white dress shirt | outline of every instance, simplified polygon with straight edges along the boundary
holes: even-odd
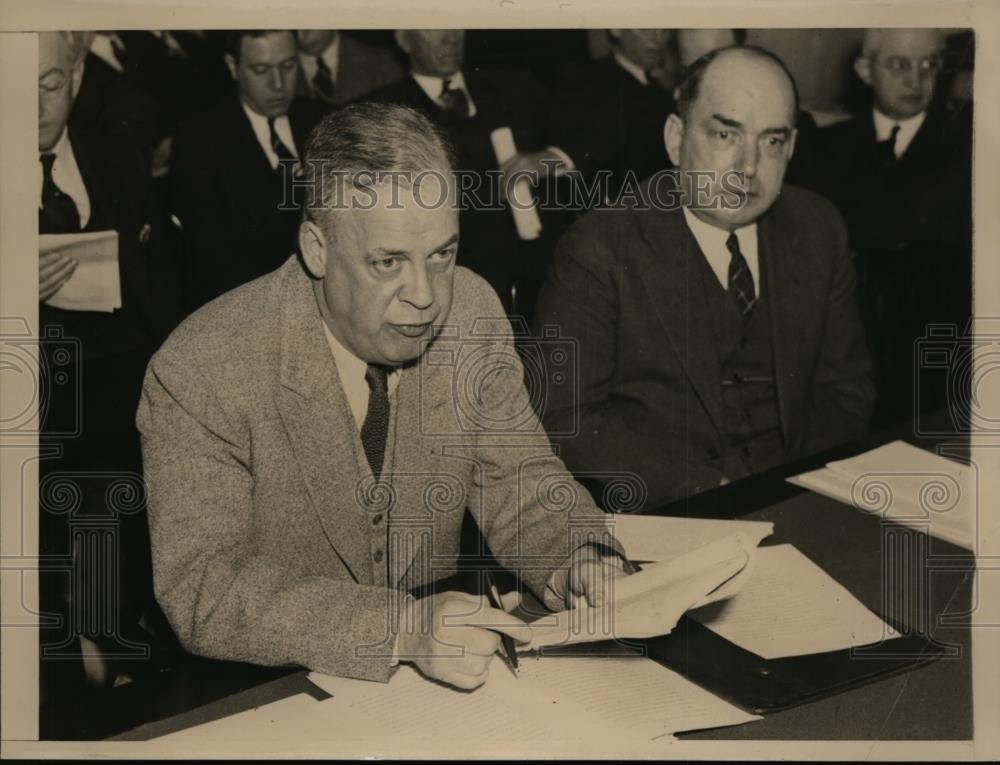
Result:
[[[255,111],[241,100],[241,105],[248,118],[260,145],[273,169],[277,169],[279,165],[279,158],[271,146],[268,119]],[[275,131],[285,146],[297,157],[299,156],[292,134],[290,123],[286,115],[275,118]]]
[[[717,278],[724,289],[728,289],[728,273],[732,255],[725,244],[731,232],[716,227],[697,218],[685,205],[682,209],[688,226]],[[746,260],[753,278],[756,296],[760,295],[760,284],[757,231],[757,225],[754,223],[735,230],[741,252]]]
[[[53,181],[58,188],[72,199],[76,206],[79,215],[81,228],[85,227],[89,221],[91,210],[90,200],[68,137],[68,132],[65,127],[60,137],[52,149],[48,153],[56,154],[52,169]],[[42,190],[44,179],[44,171],[39,160],[37,171],[37,192],[38,207],[42,208]]]
[[[439,77],[411,72],[411,76],[432,101],[443,107],[444,105],[440,98],[443,88],[444,80],[449,79],[451,89],[458,89],[464,91],[469,107],[469,117],[476,116],[477,110],[475,104],[465,82],[463,72],[459,71],[447,78]]]
[[[618,52],[613,52],[613,57],[617,64],[631,75],[643,85],[645,86],[649,85],[647,76],[645,71],[630,60]]]
[[[370,389],[365,377],[368,364],[343,346],[336,338],[324,321],[324,328],[329,346],[334,358],[340,380],[359,432],[363,425],[367,412]],[[399,381],[400,373],[394,369],[388,375],[388,396],[392,398]]]
[[[120,38],[114,33],[97,33],[93,38],[89,50],[118,72],[123,72],[123,66],[118,57],[112,41],[112,35],[123,50],[124,46]]]
[[[877,142],[883,142],[889,139],[894,126],[899,126],[894,145],[894,153],[897,159],[905,152],[923,123],[926,116],[926,111],[904,120],[895,120],[881,113],[877,108],[873,108],[874,123]]]
[[[322,58],[330,71],[330,77],[335,86],[337,82],[339,56],[340,32],[335,32],[332,42],[317,56],[299,51],[299,57],[302,73],[309,85],[311,92],[313,88],[313,81],[318,69],[316,58]]]

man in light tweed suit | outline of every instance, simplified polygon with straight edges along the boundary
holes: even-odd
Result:
[[[602,515],[552,452],[525,392],[521,367],[500,302],[485,280],[454,264],[459,231],[450,147],[425,118],[404,106],[359,104],[326,117],[310,138],[305,158],[317,184],[300,229],[301,260],[294,255],[280,269],[216,299],[188,319],[166,342],[149,365],[137,418],[143,445],[157,596],[185,648],[200,655],[269,665],[296,664],[326,673],[385,681],[398,661],[412,661],[425,675],[465,689],[484,683],[501,632],[530,640],[530,628],[508,612],[518,596],[504,597],[504,611],[489,608],[477,597],[448,591],[416,599],[406,591],[455,572],[463,513],[469,508],[496,558],[551,608],[571,607],[582,597],[596,606],[625,563],[616,550],[592,542],[604,528]],[[555,505],[545,497],[566,497],[566,487],[577,501]]]

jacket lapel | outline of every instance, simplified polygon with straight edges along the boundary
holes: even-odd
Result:
[[[721,369],[707,304],[704,299],[701,281],[702,267],[697,259],[705,258],[679,210],[668,213],[658,212],[644,216],[644,233],[651,252],[644,285],[656,314],[695,391],[712,420],[721,431],[723,417],[720,385]]]
[[[287,264],[282,291],[281,322],[280,381],[276,403],[305,482],[311,502],[330,544],[357,581],[367,583],[373,580],[368,542],[372,527],[369,515],[355,498],[360,477],[358,454],[360,441],[356,436],[356,426],[340,382],[318,312],[310,282],[297,262]]]
[[[784,225],[774,218],[781,213],[773,209],[758,222],[759,252],[761,280],[760,294],[770,314],[773,353],[778,403],[783,436],[788,444],[793,434],[789,432],[791,423],[802,418],[794,414],[802,410],[798,403],[788,400],[793,391],[802,389],[803,372],[801,368],[799,349],[805,327],[812,323],[810,314],[817,307],[808,297],[809,293],[801,269],[800,258],[796,257],[798,229],[793,225]],[[781,204],[779,197],[776,207]]]

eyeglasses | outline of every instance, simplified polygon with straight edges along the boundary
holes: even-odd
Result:
[[[942,59],[937,56],[931,56],[917,60],[900,56],[889,56],[882,62],[886,70],[894,77],[900,77],[912,73],[915,65],[920,74],[935,75],[939,72],[943,65]]]
[[[70,80],[64,75],[56,73],[39,80],[39,90],[46,93],[54,93],[59,91],[65,87]]]

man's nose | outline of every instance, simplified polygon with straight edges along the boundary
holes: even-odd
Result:
[[[270,73],[269,83],[272,89],[281,92],[284,88],[284,81],[281,70],[277,68],[273,68]]]
[[[433,301],[433,294],[425,265],[414,266],[409,279],[405,283],[400,293],[400,299],[421,310],[429,308]]]
[[[738,169],[745,174],[747,178],[751,178],[755,176],[759,159],[759,147],[756,141],[745,142],[741,155]]]

